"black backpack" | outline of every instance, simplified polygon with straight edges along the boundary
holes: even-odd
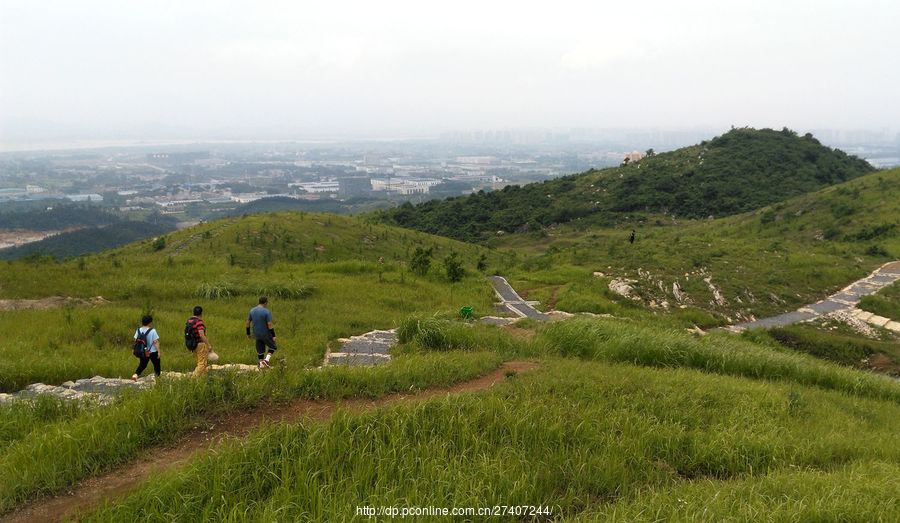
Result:
[[[153,329],[149,329],[143,333],[138,330],[137,336],[134,341],[133,346],[133,355],[138,358],[143,357],[148,349],[147,340],[148,333]]]
[[[196,349],[199,343],[199,336],[196,327],[197,319],[196,317],[192,317],[187,320],[185,326],[184,333],[185,345],[188,350],[192,352]]]

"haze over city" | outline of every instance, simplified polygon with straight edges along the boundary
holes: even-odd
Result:
[[[221,140],[383,139],[428,137],[474,129],[593,128],[726,129],[731,125],[781,128],[862,130],[895,141],[900,114],[895,87],[900,81],[899,35],[900,5],[889,1],[838,2],[762,1],[737,5],[713,1],[671,2],[426,2],[231,3],[186,1],[137,4],[107,1],[58,2],[11,0],[0,5],[0,149],[11,150],[57,145],[126,141]]]

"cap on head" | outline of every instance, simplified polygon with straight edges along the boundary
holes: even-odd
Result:
[[[268,299],[267,296],[260,296],[259,300],[259,304],[264,305],[268,303]]]
[[[193,315],[198,316],[202,315],[203,311],[203,309],[202,307],[198,305],[199,306],[195,306],[193,310]]]
[[[144,315],[142,318],[142,325],[145,326],[149,325],[153,320],[152,316],[148,315]]]

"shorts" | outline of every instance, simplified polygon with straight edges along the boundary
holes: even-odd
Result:
[[[275,342],[272,337],[267,337],[263,338],[256,338],[256,347],[257,353],[261,358],[265,353],[267,347],[269,352],[273,352],[278,349]]]

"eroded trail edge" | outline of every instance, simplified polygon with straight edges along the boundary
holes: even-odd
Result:
[[[385,405],[407,401],[421,401],[437,396],[486,390],[512,373],[532,371],[538,367],[538,363],[527,361],[511,361],[503,364],[493,371],[474,379],[446,387],[431,388],[412,393],[394,393],[375,399],[352,398],[338,401],[298,399],[245,412],[236,412],[210,420],[203,427],[197,427],[174,444],[166,447],[153,449],[136,460],[98,476],[85,479],[66,493],[36,500],[1,518],[3,523],[64,521],[85,512],[107,500],[126,495],[151,475],[181,467],[201,453],[229,439],[245,437],[253,430],[273,423],[307,421],[327,421],[339,408],[353,412],[365,412]]]

